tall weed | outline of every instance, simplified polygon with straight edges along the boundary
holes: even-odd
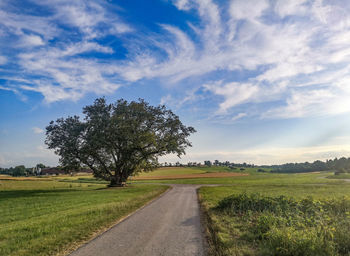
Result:
[[[283,196],[275,197],[264,196],[260,194],[250,194],[242,193],[229,196],[219,202],[215,210],[230,216],[236,221],[240,219],[242,223],[246,223],[247,228],[244,237],[252,242],[258,242],[260,245],[260,255],[267,255],[350,255],[350,239],[348,234],[350,229],[350,200],[346,198],[327,200],[316,200],[311,197],[304,198],[300,200]]]

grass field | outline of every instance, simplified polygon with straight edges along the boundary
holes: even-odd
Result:
[[[208,178],[225,177],[229,177],[245,175],[249,175],[249,173],[243,173],[239,171],[235,170],[231,170],[230,168],[226,167],[218,167],[212,166],[214,167],[171,167],[159,168],[151,172],[144,172],[139,174],[132,178],[134,180],[150,180],[179,179]]]
[[[247,168],[243,171],[233,170],[241,174],[250,174],[246,176],[204,178],[200,172],[196,178],[183,178],[185,169],[177,168],[180,174],[177,179],[166,179],[169,172],[162,175],[163,179],[145,180],[139,182],[149,182],[185,184],[219,184],[215,187],[202,187],[199,191],[201,206],[204,213],[210,247],[209,254],[214,255],[309,255],[350,255],[350,237],[347,233],[350,229],[350,183],[346,181],[347,176],[340,176],[333,179],[334,175],[329,172],[324,172],[289,174],[275,174],[267,172],[257,172],[257,168]],[[215,173],[233,172],[228,169],[220,171],[221,167],[215,167]]]
[[[235,186],[201,187],[199,193],[201,203],[207,225],[210,249],[210,255],[318,255],[350,255],[350,237],[347,232],[350,228],[350,183],[340,180],[323,179],[331,173],[313,174],[273,174],[253,175],[245,177],[240,177],[229,183]]]
[[[334,179],[332,173],[273,174],[257,172],[257,168],[247,168],[243,171],[220,167],[162,168],[155,171],[138,175],[145,180],[133,180],[128,188],[106,189],[106,181],[97,180],[91,176],[58,176],[38,178],[20,178],[0,177],[0,255],[62,255],[134,210],[164,191],[167,187],[148,183],[207,184],[219,184],[215,187],[201,187],[198,192],[207,227],[210,247],[210,255],[350,255],[350,242],[348,234],[350,227],[350,183],[338,177]],[[247,176],[219,177],[224,174],[245,174]],[[215,177],[202,177],[209,174]]]
[[[140,181],[143,182],[170,183],[172,182],[177,183],[181,183],[196,184],[195,179],[207,179],[207,183],[211,183],[213,180],[213,178],[219,178],[219,184],[222,183],[227,182],[226,178],[242,176],[246,176],[253,172],[256,173],[256,168],[249,168],[244,171],[236,170],[232,170],[227,167],[217,167],[173,167],[159,168],[151,172],[146,172],[140,173],[135,176],[130,178],[128,182],[136,182]],[[52,177],[52,179],[57,180],[62,182],[79,183],[87,183],[104,184],[108,184],[108,182],[101,180],[97,180],[90,175],[84,176],[70,176],[66,175],[62,176]],[[187,178],[191,181],[186,182]]]
[[[178,184],[222,184],[226,185],[259,184],[275,184],[280,185],[287,184],[323,184],[338,183],[343,181],[339,180],[325,179],[325,177],[331,175],[331,173],[312,173],[290,174],[281,174],[259,173],[253,171],[255,170],[248,170],[244,172],[239,172],[242,174],[250,174],[246,176],[220,177],[202,178],[180,179],[182,178],[177,179],[147,180],[143,180],[142,183],[155,183],[163,183],[167,184],[171,183]]]
[[[108,227],[124,216],[135,210],[166,190],[166,186],[152,185],[133,185],[126,188],[108,188],[104,185],[97,184],[60,182],[56,180],[7,180],[1,179],[0,184],[0,255],[62,255],[100,231]]]
[[[341,173],[343,174],[331,175],[327,176],[327,178],[332,179],[349,179],[350,181],[350,174],[348,173]]]

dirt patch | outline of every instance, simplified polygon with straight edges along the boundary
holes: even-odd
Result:
[[[148,177],[134,177],[133,180],[154,180],[173,179],[183,179],[202,178],[217,178],[230,177],[243,176],[247,176],[250,174],[242,173],[226,173],[228,172],[223,173],[217,172],[219,173],[211,173],[193,174],[173,175],[156,176]]]

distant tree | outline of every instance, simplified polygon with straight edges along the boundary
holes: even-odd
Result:
[[[44,164],[40,163],[36,165],[36,168],[40,168],[41,169],[46,168],[46,166]]]
[[[204,165],[211,167],[212,165],[212,164],[210,160],[206,160],[205,162],[204,160]]]
[[[191,145],[187,138],[196,130],[192,127],[186,127],[173,112],[163,105],[155,107],[150,105],[143,100],[128,102],[122,99],[113,104],[107,104],[104,98],[94,100],[94,104],[83,108],[84,120],[80,120],[78,116],[69,117],[65,119],[61,118],[55,122],[51,121],[46,128],[46,143],[49,149],[54,149],[56,154],[60,155],[60,163],[73,169],[86,165],[93,170],[94,176],[110,181],[110,186],[122,186],[130,175],[142,171],[149,171],[158,166],[158,157],[171,153],[175,154],[179,157],[185,153],[185,149]]]
[[[26,174],[26,169],[24,165],[18,165],[20,166],[15,166],[17,167],[13,168],[12,172],[12,176],[25,176]]]

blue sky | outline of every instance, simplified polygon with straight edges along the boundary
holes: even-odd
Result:
[[[44,127],[52,120],[74,114],[81,115],[82,107],[92,103],[95,98],[105,96],[110,103],[120,98],[129,100],[144,99],[154,105],[164,104],[178,114],[185,124],[193,126],[199,131],[192,136],[193,146],[181,161],[225,160],[263,164],[309,161],[350,155],[350,2],[345,0],[239,0],[225,1],[197,0],[112,1],[20,0],[1,0],[0,5],[0,166],[5,167],[23,164],[30,166],[40,162],[50,165],[57,165],[57,157],[44,146]],[[176,156],[167,156],[161,161],[177,161]]]

